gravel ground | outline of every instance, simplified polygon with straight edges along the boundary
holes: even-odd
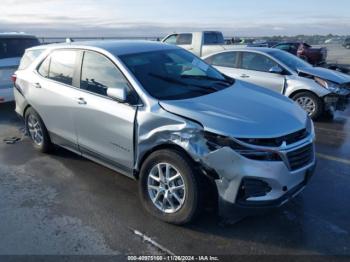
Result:
[[[260,255],[264,254],[273,255],[350,255],[350,110],[337,114],[334,120],[326,120],[316,123],[317,137],[317,150],[319,161],[315,176],[304,192],[282,208],[267,213],[245,218],[235,223],[223,223],[213,212],[207,211],[195,224],[183,227],[166,224],[154,219],[143,210],[139,201],[136,182],[88,160],[62,149],[57,149],[53,154],[45,155],[34,150],[28,138],[12,145],[2,143],[3,138],[14,136],[22,137],[21,129],[22,124],[13,111],[13,104],[0,106],[0,255],[100,255],[136,254],[141,255],[172,253],[178,255]]]

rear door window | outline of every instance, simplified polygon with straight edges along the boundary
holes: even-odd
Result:
[[[22,57],[26,49],[40,44],[37,38],[27,38],[21,37],[15,38],[10,37],[12,38],[0,38],[0,59],[10,58],[17,57]]]
[[[212,56],[205,60],[207,62],[215,66],[227,67],[234,68],[236,67],[237,56],[237,52],[226,52],[218,54]]]
[[[76,62],[77,56],[77,52],[72,50],[58,50],[53,52],[50,56],[50,62],[48,78],[68,85],[72,85]]]
[[[241,65],[242,69],[252,70],[256,71],[269,72],[269,70],[273,67],[277,65],[277,63],[265,56],[257,53],[249,52],[243,52],[242,55],[242,63]]]

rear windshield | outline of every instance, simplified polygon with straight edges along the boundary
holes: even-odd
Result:
[[[223,45],[225,42],[222,33],[216,32],[205,32],[204,35],[204,45]]]
[[[39,45],[39,43],[38,39],[34,38],[0,38],[0,59],[18,57],[22,57],[22,56],[27,48]]]

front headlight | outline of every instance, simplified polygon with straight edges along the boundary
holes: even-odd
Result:
[[[337,93],[340,92],[340,88],[339,84],[326,80],[316,77],[315,76],[315,81],[320,85],[325,88],[331,92]]]
[[[267,151],[259,150],[247,147],[240,144],[232,139],[228,137],[218,135],[213,133],[208,132],[204,132],[204,136],[207,141],[208,148],[211,150],[215,150],[219,149],[223,147],[229,147],[236,152],[245,157],[251,159],[255,160],[268,161],[283,161],[277,153],[271,151]]]

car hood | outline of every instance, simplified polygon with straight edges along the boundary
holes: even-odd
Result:
[[[298,131],[306,127],[307,115],[302,109],[291,100],[279,94],[261,87],[237,80],[234,85],[221,91],[198,97],[189,99],[160,101],[161,107],[170,112],[200,122],[206,131],[212,132],[223,135],[239,138],[267,138],[278,137]]]
[[[338,84],[350,83],[350,76],[346,74],[337,71],[319,67],[310,67],[308,68],[303,68],[297,69],[299,75],[305,74],[308,75],[314,76],[337,83]]]

